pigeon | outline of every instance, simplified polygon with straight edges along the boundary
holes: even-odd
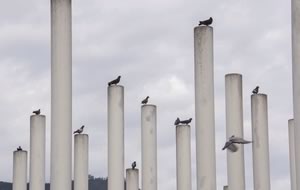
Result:
[[[149,96],[147,96],[144,100],[143,99],[141,103],[143,104],[147,104],[148,102]]]
[[[191,118],[187,120],[180,121],[181,124],[186,124],[186,125],[190,123],[192,120],[192,118]]]
[[[228,149],[232,152],[236,152],[238,149],[238,147],[234,144],[247,144],[252,142],[253,141],[249,141],[242,139],[244,138],[239,137],[235,137],[233,134],[225,144],[223,148],[221,149],[223,150]]]
[[[136,161],[134,161],[131,166],[132,166],[132,169],[135,169],[136,165]]]
[[[177,116],[177,118],[174,123],[174,125],[176,125],[180,124],[180,120]]]
[[[109,82],[108,85],[109,86],[113,85],[114,84],[115,85],[119,83],[120,81],[121,76],[118,76],[117,79],[115,79]]]
[[[199,26],[202,25],[206,25],[207,26],[211,25],[213,21],[212,17],[209,18],[209,19],[202,21],[199,22]]]
[[[17,151],[22,151],[22,149],[20,145],[17,149]]]
[[[73,132],[74,135],[76,133],[81,134],[83,131],[84,125],[81,125],[83,126],[79,129]]]
[[[38,110],[31,112],[34,113],[36,115],[40,115],[41,112],[39,108]]]
[[[259,86],[256,86],[255,90],[254,88],[252,92],[254,94],[258,94],[259,90]]]

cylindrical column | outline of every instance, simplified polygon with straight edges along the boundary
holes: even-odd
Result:
[[[177,190],[190,190],[192,189],[191,182],[192,178],[191,177],[191,143],[190,130],[190,126],[188,125],[177,125],[176,128],[176,153],[177,183]]]
[[[194,28],[194,43],[195,75],[195,112],[196,116],[195,120],[196,124],[196,148],[197,170],[197,190],[216,190],[216,170],[215,135],[214,103],[214,80],[213,57],[213,28],[209,26],[199,26]]]
[[[126,190],[139,190],[139,170],[137,169],[126,169]]]
[[[13,185],[12,190],[27,190],[27,151],[26,151],[20,150],[22,151],[14,151],[13,156]]]
[[[251,96],[251,109],[252,131],[252,136],[253,144],[252,142],[253,158],[253,172],[254,186],[254,190],[270,190],[270,177],[269,154],[269,149],[268,126],[268,122],[267,99],[267,95],[263,94],[255,94]]]
[[[51,0],[51,178],[51,190],[71,190],[72,157],[72,54],[71,9],[71,0]]]
[[[290,172],[291,186],[291,190],[296,190],[296,174],[295,157],[295,136],[294,121],[295,120],[291,119],[289,120],[288,121],[289,140],[289,148],[290,166]]]
[[[227,74],[225,77],[225,87],[226,109],[226,139],[229,139],[232,135],[243,138],[243,110],[242,79],[242,75],[238,74]],[[237,143],[238,151],[236,152],[227,151],[227,171],[228,185],[231,190],[245,190],[245,179],[244,156],[244,150],[243,145],[238,145]]]
[[[157,112],[156,107],[155,105],[151,105],[147,104],[149,105],[143,105],[141,109],[141,124],[142,130],[141,128],[142,136],[141,134],[142,140],[142,189],[145,190],[157,190],[157,118],[156,116]]]
[[[45,139],[46,131],[45,133],[46,121],[46,117],[43,115],[32,115],[30,118],[30,181],[29,186],[30,186],[29,190],[44,190],[45,188],[45,147],[46,149]]]
[[[118,85],[108,86],[108,190],[124,190],[124,87]]]
[[[89,139],[87,134],[76,134],[74,137],[74,190],[88,190],[88,145]]]
[[[292,19],[291,17],[292,23],[291,22],[292,28],[292,63],[293,85],[293,107],[294,113],[295,139],[295,153],[296,175],[296,179],[298,188],[296,189],[300,190],[300,0],[291,0],[291,7]]]

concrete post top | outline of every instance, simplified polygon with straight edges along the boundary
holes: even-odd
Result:
[[[294,121],[294,119],[289,119],[288,122],[289,123]]]
[[[136,168],[135,169],[129,168],[128,168],[127,167],[126,172],[138,172],[140,170]]]
[[[151,104],[146,104],[141,106],[142,108],[145,107],[152,107],[156,108],[158,106]]]
[[[16,150],[15,149],[14,154],[22,154],[26,153],[27,155],[27,151],[25,150],[18,150],[20,151]]]
[[[200,31],[198,32],[206,30],[211,30],[212,32],[213,28],[214,27],[209,26],[205,26],[201,25],[200,26],[196,26],[194,29],[195,32]]]
[[[47,116],[43,115],[31,115],[30,118],[45,118]]]
[[[108,89],[120,88],[124,88],[124,86],[120,85],[116,84],[118,85],[114,85],[108,86]]]
[[[87,134],[81,133],[83,134],[75,134],[74,137],[80,137],[87,136],[88,138],[88,134]]]
[[[257,97],[267,98],[267,95],[265,94],[260,93],[256,94],[252,94],[251,96],[252,98]]]
[[[175,126],[177,127],[175,128],[180,127],[185,127],[190,128],[190,125],[180,124]]]
[[[225,78],[230,77],[242,77],[242,74],[238,73],[229,73],[225,75]]]

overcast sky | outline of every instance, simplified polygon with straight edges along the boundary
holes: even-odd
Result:
[[[153,0],[149,1],[131,0],[87,0],[83,1],[73,0],[73,129],[79,128],[82,124],[86,125],[86,131],[90,136],[90,175],[107,177],[107,111],[107,82],[122,74],[121,84],[125,86],[125,166],[129,167],[133,160],[137,160],[138,167],[140,167],[140,132],[140,102],[145,96],[150,95],[149,101],[158,106],[158,187],[162,190],[172,190],[176,189],[175,130],[173,124],[176,117],[185,118],[194,117],[194,70],[193,29],[199,21],[212,16],[214,20],[214,56],[216,143],[217,169],[217,185],[219,190],[227,183],[226,172],[226,151],[221,151],[225,138],[225,109],[224,74],[235,72],[243,74],[244,112],[244,137],[251,140],[250,96],[252,89],[258,84],[261,88],[261,92],[268,94],[270,158],[271,166],[271,185],[273,190],[290,189],[289,173],[288,136],[287,122],[292,116],[292,106],[290,1],[270,0],[251,1],[241,0],[228,0],[224,1],[212,0]],[[0,146],[0,181],[12,181],[12,152],[20,145],[26,149],[29,149],[29,118],[33,110],[40,108],[47,117],[47,181],[49,181],[50,122],[50,1],[29,0],[25,1],[16,0],[2,1],[0,8],[0,110],[1,125]],[[248,190],[253,189],[252,166],[252,146],[245,146],[246,181]],[[192,126],[192,154],[193,190],[196,190],[195,133],[193,121]]]

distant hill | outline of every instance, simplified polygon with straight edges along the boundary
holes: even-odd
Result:
[[[90,175],[89,178],[89,190],[107,190],[107,178],[94,178],[94,177]],[[12,184],[7,182],[4,182],[0,181],[0,190],[12,190]],[[50,186],[48,182],[46,185],[46,189],[44,190],[50,190]],[[27,184],[27,189],[29,189],[28,186]]]

